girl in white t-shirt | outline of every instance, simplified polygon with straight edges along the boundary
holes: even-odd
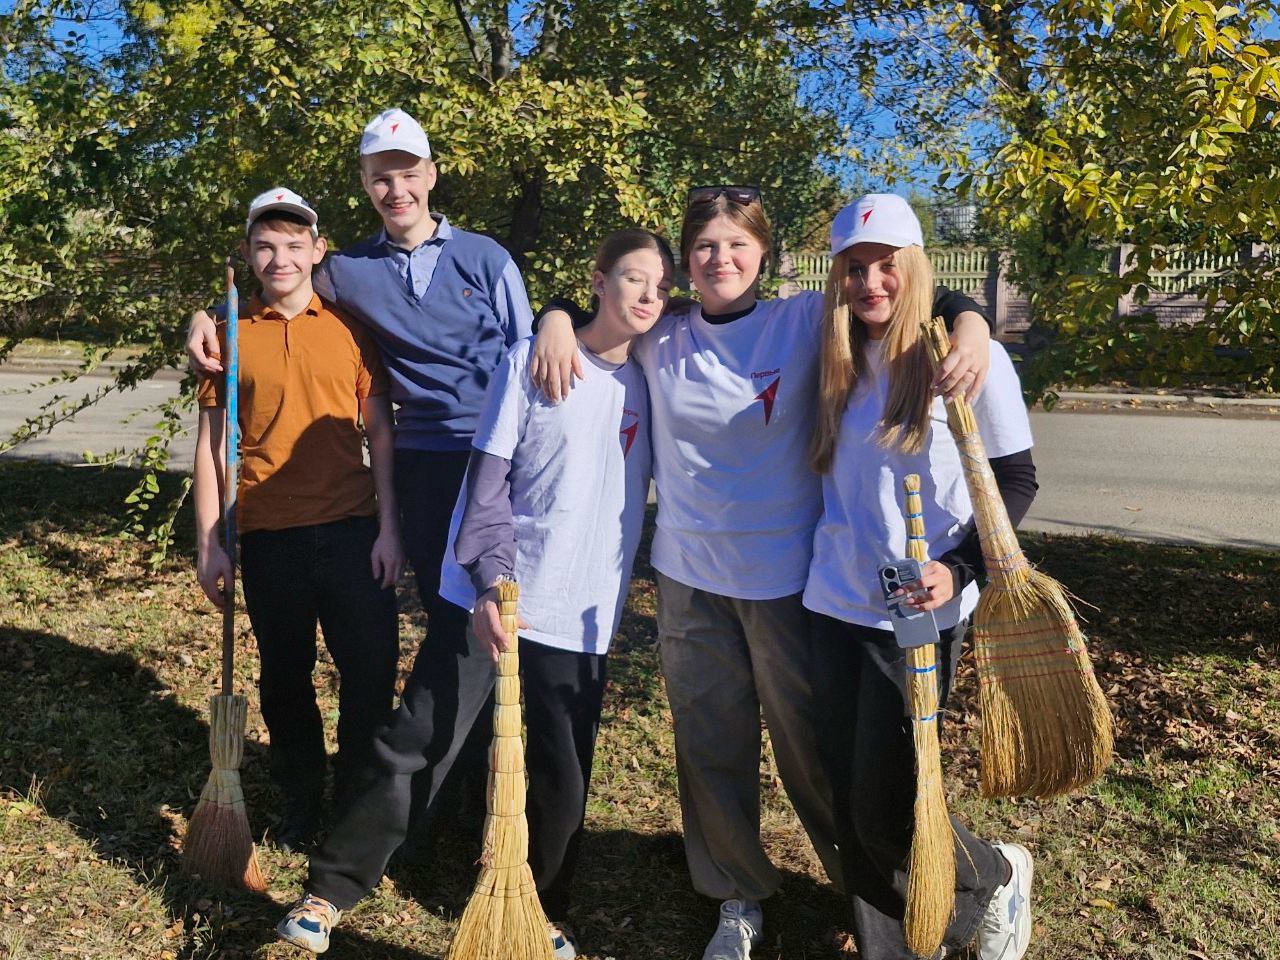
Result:
[[[919,325],[930,318],[933,281],[918,222],[907,202],[894,195],[869,195],[839,212],[832,230],[833,261],[825,295],[818,417],[811,450],[813,465],[822,478],[823,506],[803,602],[814,614],[814,667],[817,727],[826,772],[835,790],[836,834],[860,958],[864,960],[912,960],[902,928],[915,794],[914,750],[906,689],[908,663],[891,630],[877,572],[880,564],[907,557],[902,480],[918,473],[929,557],[913,607],[933,611],[942,634],[938,652],[940,699],[945,703],[968,617],[976,605],[981,555],[971,523],[972,510],[956,445],[947,427],[943,402],[930,391],[931,365]],[[1031,854],[1018,844],[990,844],[973,836],[953,817],[956,853],[956,909],[942,946],[950,956],[977,940],[978,960],[1019,960],[1030,937]],[[973,403],[986,448],[1013,522],[1024,515],[1036,488],[1029,423],[1016,373],[1002,345],[993,342],[985,390]]]
[[[840,881],[830,786],[823,775],[813,728],[809,615],[801,603],[821,501],[821,483],[808,464],[807,450],[813,423],[823,299],[810,292],[786,299],[758,300],[758,284],[773,241],[757,188],[726,186],[692,191],[681,236],[681,259],[701,297],[700,307],[664,318],[636,343],[634,354],[649,381],[659,518],[651,552],[657,580],[660,653],[674,722],[685,849],[695,889],[722,902],[718,926],[703,960],[745,960],[761,939],[761,901],[775,892],[781,880],[759,838],[761,714],[768,726],[782,782],[830,877]],[[535,380],[542,374],[552,395],[568,394],[562,374],[576,358],[567,312],[546,313],[532,363]],[[960,340],[941,382],[948,391],[968,384],[985,370],[987,324],[973,312],[959,320]],[[943,289],[938,309],[950,319],[974,304]]]
[[[566,923],[606,678],[607,651],[619,624],[642,528],[651,470],[649,404],[644,377],[629,357],[632,340],[655,324],[669,296],[674,264],[667,242],[647,231],[632,228],[609,235],[599,247],[593,281],[596,302],[592,322],[578,332],[578,348],[587,374],[571,398],[560,404],[549,404],[528,378],[530,339],[515,344],[490,385],[473,444],[464,493],[455,512],[453,544],[442,570],[441,595],[472,612],[471,626],[478,641],[495,655],[506,646],[496,603],[495,581],[512,576],[520,583],[520,647],[526,717],[530,862],[543,906],[552,921],[553,954],[559,960],[576,956],[575,941]]]

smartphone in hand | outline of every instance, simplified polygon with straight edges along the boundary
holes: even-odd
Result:
[[[940,638],[933,612],[916,610],[907,605],[907,600],[914,596],[923,596],[923,591],[894,596],[897,591],[920,581],[922,572],[920,563],[914,559],[906,558],[881,565],[879,572],[880,583],[889,613],[889,617],[899,648],[911,648],[938,642]]]

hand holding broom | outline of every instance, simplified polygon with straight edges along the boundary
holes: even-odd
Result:
[[[526,786],[521,714],[517,622],[518,584],[509,580],[497,583],[501,619],[508,647],[499,654],[495,692],[494,737],[490,753],[490,773],[480,877],[464,912],[449,951],[449,960],[553,960],[547,920],[540,903],[528,859],[529,832],[525,811]]]
[[[908,880],[904,926],[906,945],[916,956],[931,957],[938,952],[954,911],[955,889],[955,857],[953,836],[942,780],[939,729],[940,717],[936,643],[907,648],[908,694],[916,761],[916,797],[914,807],[914,826],[907,873]],[[904,479],[907,555],[922,565],[929,561],[920,495],[920,477],[913,473]]]
[[[1086,646],[1064,588],[1056,580],[1032,568],[1020,548],[991,469],[971,406],[964,398],[946,403],[949,427],[959,450],[989,581],[973,616],[975,658],[980,687],[982,792],[992,797],[1048,797],[1072,791],[1098,779],[1110,763],[1113,741],[1110,711],[1092,670]],[[936,318],[922,328],[935,364],[951,349],[942,322]]]
[[[229,258],[226,269],[227,308],[226,327],[226,463],[224,472],[223,511],[222,523],[225,548],[232,574],[224,579],[222,673],[221,693],[210,699],[210,747],[212,770],[190,822],[184,844],[183,869],[213,883],[261,892],[267,887],[257,862],[239,775],[247,718],[247,698],[234,693],[234,618],[236,543],[236,500],[238,477],[238,297],[234,281],[234,271]]]

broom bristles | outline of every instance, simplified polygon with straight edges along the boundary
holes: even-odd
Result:
[[[185,872],[222,886],[238,886],[254,892],[265,892],[267,885],[256,858],[239,771],[247,713],[247,700],[242,695],[214,696],[210,701],[210,741],[212,769],[190,821],[184,843],[182,865]]]
[[[528,860],[529,835],[525,807],[527,793],[521,720],[518,645],[515,619],[519,588],[513,581],[498,584],[501,617],[509,648],[499,655],[495,693],[494,739],[489,752],[490,767],[481,872],[449,949],[449,960],[553,960],[547,920],[539,900]]]
[[[1101,776],[1112,759],[1113,739],[1111,715],[1097,680],[1065,589],[1051,578],[1033,569],[1021,551],[985,452],[971,406],[963,398],[946,404],[949,426],[959,451],[990,583],[981,596],[973,618],[976,660],[980,683],[982,792],[989,797],[1050,797],[1084,787]],[[924,329],[935,363],[950,350],[943,325],[936,319]]]
[[[229,887],[240,887],[253,892],[266,892],[267,883],[260,869],[243,799],[239,797],[229,802],[206,799],[203,795],[190,821],[185,841],[182,861],[184,871],[217,885]]]
[[[980,687],[982,762],[982,792],[989,797],[1028,796],[1046,798],[1076,790],[1097,780],[1110,764],[1113,748],[1111,713],[1091,666],[1086,648],[1062,584],[1033,569],[1026,582],[1013,589],[988,589],[980,599],[974,618],[975,658]]]
[[[932,646],[914,648],[908,651],[908,686],[916,761],[916,789],[913,836],[909,854],[904,925],[907,946],[918,956],[933,956],[941,944],[954,911],[955,861],[953,834],[943,786],[938,727],[938,697],[936,659]]]
[[[913,833],[908,862],[904,931],[907,945],[917,956],[933,956],[941,944],[954,911],[955,865],[952,830],[943,787],[939,733],[939,690],[935,644],[907,649],[907,697],[911,713],[916,771]],[[926,534],[921,508],[919,475],[911,474],[904,478],[908,555],[923,565],[928,561]]]
[[[473,958],[489,958],[505,960],[550,960],[553,956],[546,918],[537,895],[531,871],[526,863],[514,868],[484,869],[459,923],[449,953],[450,960],[469,960]]]

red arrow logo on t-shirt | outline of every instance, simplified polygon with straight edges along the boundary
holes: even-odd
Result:
[[[638,433],[639,422],[637,421],[628,426],[620,429],[620,434],[624,439],[624,458],[628,455]]]
[[[780,376],[772,381],[766,388],[757,395],[754,399],[763,401],[764,405],[765,423],[767,426],[770,421],[777,392],[780,381]]]

